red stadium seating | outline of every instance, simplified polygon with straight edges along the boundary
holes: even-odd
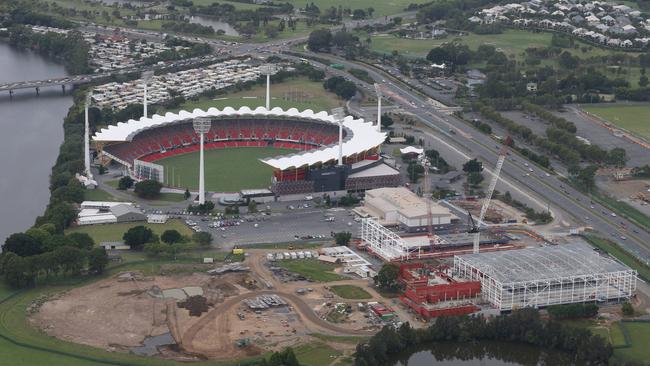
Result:
[[[239,147],[259,147],[272,146],[285,149],[306,150],[336,143],[338,139],[338,127],[329,124],[296,120],[222,120],[213,122],[212,127],[205,137],[205,149],[217,149]],[[131,141],[105,146],[104,151],[121,160],[132,165],[135,159],[151,162],[170,156],[199,150],[199,136],[193,132],[192,122],[180,124],[170,125],[143,131],[138,134]],[[304,177],[304,172],[298,172],[297,179]]]

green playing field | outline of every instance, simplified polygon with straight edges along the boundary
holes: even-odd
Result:
[[[205,150],[205,178],[206,190],[216,192],[237,192],[242,189],[265,188],[271,184],[273,168],[258,160],[262,158],[288,154],[295,151],[288,149],[258,147],[242,147],[226,149]],[[198,189],[199,163],[199,152],[194,152],[161,159],[154,163],[165,166],[167,184],[183,188]],[[172,173],[174,177],[172,183]]]

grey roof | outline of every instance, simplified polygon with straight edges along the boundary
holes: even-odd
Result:
[[[608,273],[622,271],[632,271],[629,267],[597,253],[590,245],[581,242],[571,243],[571,244],[484,253],[461,255],[459,257],[480,271],[503,284],[515,282],[558,279],[566,277]]]
[[[141,211],[133,206],[132,205],[124,204],[120,204],[114,206],[110,208],[111,213],[117,217],[130,213],[135,213],[143,215]]]

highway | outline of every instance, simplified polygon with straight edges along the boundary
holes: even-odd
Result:
[[[587,196],[562,182],[558,176],[552,175],[547,176],[543,170],[524,157],[512,151],[504,164],[498,189],[516,192],[527,197],[528,201],[538,210],[550,207],[555,216],[570,215],[576,223],[592,227],[618,243],[645,263],[650,263],[650,233],[623,217],[615,217],[610,210],[590,200]],[[353,62],[328,54],[308,52],[300,52],[308,59],[316,57],[367,71],[374,81],[383,85],[384,95],[431,129],[425,133],[427,137],[438,143],[440,147],[459,155],[465,159],[476,157],[481,160],[489,173],[496,162],[500,146],[490,137],[480,132],[465,122],[451,115],[444,113],[428,102],[428,98],[412,90],[404,81],[410,79],[393,71],[393,75],[362,63]],[[282,51],[288,51],[292,45],[306,41],[306,36],[277,40],[262,44],[250,44],[230,42],[208,38],[180,36],[182,38],[196,42],[205,42],[211,45],[216,53],[223,54],[224,46],[232,56],[269,56]],[[324,69],[330,74],[343,76],[354,82],[367,93],[374,93],[373,86],[343,71],[333,69],[326,65],[309,59],[312,65]],[[125,29],[121,28],[121,32],[126,32],[127,36],[140,37],[144,35],[155,37],[156,32]],[[99,27],[92,25],[84,25],[83,29],[103,32],[116,30],[109,27]],[[389,17],[365,21],[365,24],[389,22]],[[359,24],[358,20],[345,23],[348,28]],[[297,60],[294,56],[282,54],[283,58]],[[409,17],[414,13],[405,13],[398,16]],[[421,88],[426,92],[427,88]]]
[[[645,263],[650,262],[650,234],[625,218],[612,216],[612,212],[603,206],[591,201],[587,196],[564,183],[555,175],[546,176],[543,170],[531,161],[513,151],[504,164],[501,175],[502,184],[509,186],[511,191],[524,190],[531,193],[529,199],[538,205],[537,209],[545,209],[550,203],[552,210],[562,210],[576,221],[592,227],[618,243]],[[349,68],[352,67],[366,70],[375,81],[383,85],[384,94],[393,94],[392,102],[399,105],[405,111],[410,113],[433,130],[429,135],[446,148],[469,159],[477,156],[485,165],[493,167],[497,159],[500,146],[490,137],[476,130],[468,124],[451,115],[441,113],[417,93],[412,91],[398,79],[403,80],[408,79],[401,75],[397,78],[361,63],[352,62],[328,54],[304,52],[305,57],[317,57],[329,60],[334,63],[340,63]],[[342,72],[340,73],[368,91],[373,90],[371,85]],[[326,67],[330,73],[337,73],[326,66],[310,60],[315,66]]]

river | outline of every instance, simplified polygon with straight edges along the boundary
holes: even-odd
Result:
[[[422,346],[395,356],[389,364],[396,366],[485,366],[539,366],[574,365],[568,354],[556,351],[547,351],[533,346],[516,343],[482,342],[474,344],[470,343],[445,342],[429,346]]]
[[[0,171],[3,175],[0,179],[0,245],[4,243],[5,238],[12,233],[25,230],[33,224],[36,217],[42,214],[49,200],[49,176],[58,154],[58,149],[63,139],[63,119],[72,103],[72,96],[64,95],[59,87],[41,89],[40,96],[36,97],[33,89],[14,91],[14,97],[10,99],[8,92],[0,92],[0,124],[2,129],[0,135]],[[9,82],[63,77],[67,75],[62,65],[48,60],[30,51],[17,50],[0,41],[0,82]]]

